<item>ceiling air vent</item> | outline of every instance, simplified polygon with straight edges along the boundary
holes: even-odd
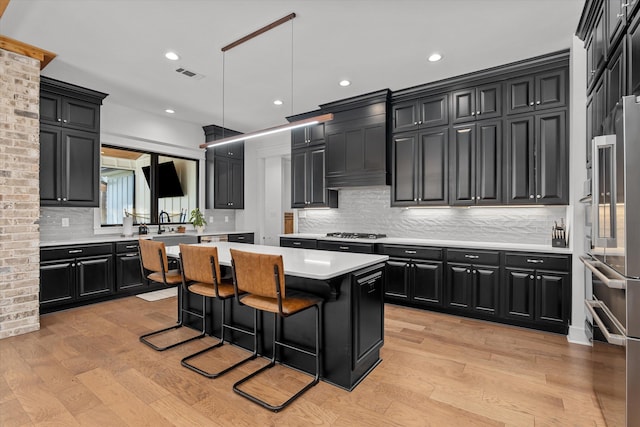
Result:
[[[178,67],[175,71],[187,77],[191,78],[195,80],[199,80],[205,77],[204,75],[198,73],[191,70],[189,70],[183,67]]]

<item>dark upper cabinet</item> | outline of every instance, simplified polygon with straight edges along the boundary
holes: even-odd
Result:
[[[210,209],[244,209],[244,141],[230,143],[211,147],[206,150],[205,175],[205,208]],[[203,126],[206,143],[241,134],[240,132],[214,125]]]
[[[214,209],[244,209],[244,163],[243,159],[216,156],[214,155]]]
[[[628,0],[605,0],[605,6],[607,14],[607,43],[610,47],[615,46],[624,32],[627,21],[627,14]]]
[[[636,13],[636,15],[629,27],[627,39],[627,68],[628,94],[640,95],[640,13]],[[636,6],[640,4],[640,0],[636,0]],[[636,10],[640,10],[640,8],[636,8]]]
[[[606,85],[607,81],[604,74],[600,75],[595,84],[592,93],[594,100],[594,109],[593,122],[594,136],[599,136],[604,134],[604,128],[607,111]]]
[[[41,92],[40,101],[40,121],[43,123],[93,132],[99,132],[100,126],[100,103],[90,102],[64,96],[56,93],[46,92],[47,84],[45,83]]]
[[[612,52],[607,63],[606,75],[607,100],[605,105],[604,116],[609,116],[612,111],[616,106],[622,96],[625,96],[627,91],[626,86],[627,82],[626,75],[626,66],[625,62],[626,56],[626,43],[620,43],[614,52]]]
[[[452,131],[449,151],[451,161],[449,182],[450,186],[450,200],[453,205],[498,204],[502,202],[502,120],[479,122],[481,123],[454,126]]]
[[[415,130],[428,127],[441,126],[447,126],[449,118],[448,99],[448,94],[441,94],[418,99],[396,103],[392,106],[392,129],[394,133]]]
[[[291,204],[291,208],[320,207],[327,207],[338,208],[338,202],[337,191],[333,190],[327,190],[325,183],[325,146],[311,146],[308,148],[291,150],[291,181],[292,185],[291,194],[292,199]]]
[[[334,119],[325,123],[326,161],[326,184],[328,188],[335,188],[356,186],[389,185],[388,161],[389,99],[389,90],[385,90],[320,106],[323,112],[334,113]]]
[[[292,149],[301,148],[312,145],[323,145],[325,141],[324,123],[314,125],[295,129],[294,128],[291,132]]]
[[[536,110],[560,107],[564,107],[566,104],[567,82],[566,69],[555,70],[519,78],[511,79],[506,82],[507,98],[507,114],[512,114],[536,111]]]
[[[451,94],[452,112],[452,123],[458,123],[473,120],[479,120],[502,116],[502,83],[496,83],[478,87],[456,91]]]
[[[47,125],[41,125],[40,132],[40,203],[44,206],[76,206],[97,207],[99,203],[99,183],[100,149],[99,134]]]
[[[392,172],[391,206],[437,205],[446,205],[448,201],[448,128],[435,129],[414,133],[394,135],[392,147]]]
[[[587,59],[587,88],[591,89],[595,80],[604,67],[607,36],[605,31],[606,23],[606,16],[604,12],[605,3],[603,3],[596,16],[594,25],[590,33],[586,39],[585,44]]]
[[[560,111],[527,116],[506,120],[506,204],[568,204],[568,173],[567,134],[565,118],[566,111]]]
[[[97,207],[99,203],[100,148],[100,106],[106,94],[47,78],[42,76],[40,90],[40,203],[44,206],[62,206]]]
[[[244,141],[240,141],[236,142],[213,147],[213,152],[215,156],[240,159],[244,159]]]

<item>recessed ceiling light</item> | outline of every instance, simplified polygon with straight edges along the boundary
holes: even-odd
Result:
[[[350,81],[345,79],[345,80],[340,81],[339,84],[340,86],[345,87],[350,85],[351,83]]]
[[[179,59],[179,55],[176,53],[172,51],[168,51],[170,52],[165,53],[165,57],[170,60],[175,61]]]
[[[428,59],[431,62],[436,62],[441,60],[442,58],[442,56],[438,53],[434,53],[430,55]]]
[[[274,105],[275,105],[279,106],[283,104],[283,101],[278,99],[277,99],[273,101]]]
[[[175,112],[174,110],[170,109],[165,109],[165,112],[169,114],[174,114]]]

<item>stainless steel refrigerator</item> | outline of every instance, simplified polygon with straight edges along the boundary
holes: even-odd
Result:
[[[608,135],[596,137],[593,142],[592,208],[592,243],[586,256],[581,257],[592,280],[592,295],[587,295],[586,306],[593,324],[593,374],[594,390],[608,426],[640,427],[640,97],[628,96],[622,98],[615,110],[608,128]]]

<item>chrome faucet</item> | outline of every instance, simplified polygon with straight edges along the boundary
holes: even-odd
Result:
[[[163,220],[166,215],[166,222],[170,223],[171,221],[170,216],[167,211],[161,210],[159,214],[158,234],[163,234],[164,230],[161,224],[165,222]]]

